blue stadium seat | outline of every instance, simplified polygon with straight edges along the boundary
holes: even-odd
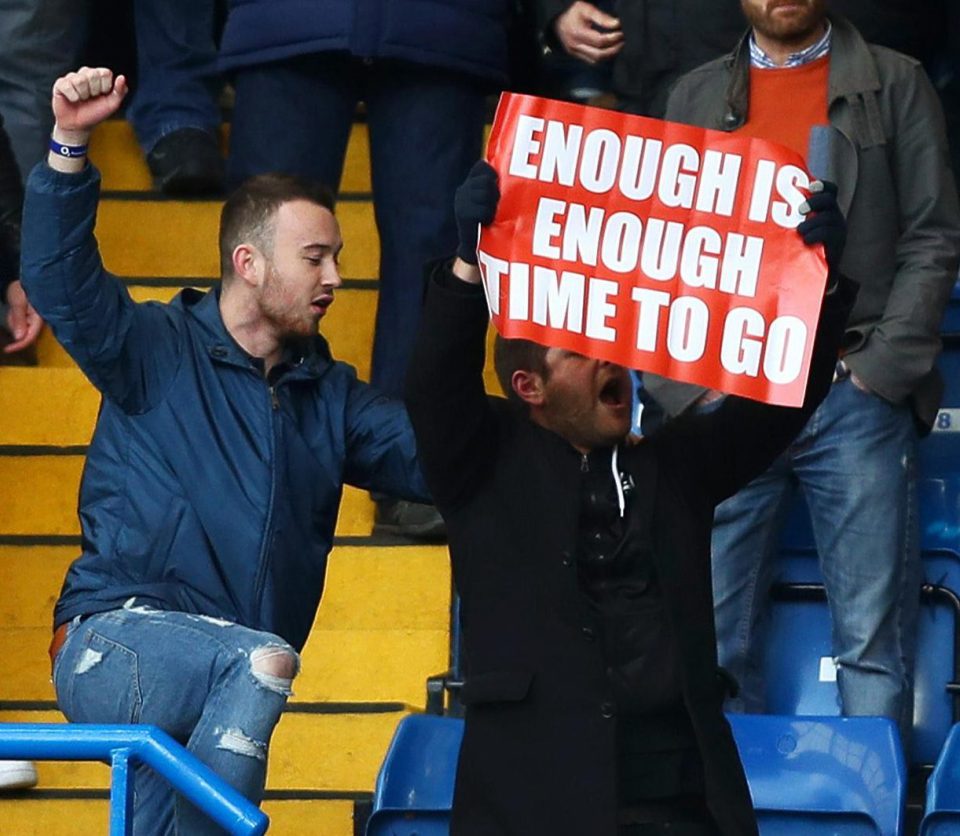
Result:
[[[945,392],[932,433],[919,444],[919,475],[921,542],[925,548],[946,548],[960,551],[960,333],[944,334],[944,349],[938,362],[945,384]]]
[[[367,836],[448,836],[456,768],[463,731],[463,720],[427,714],[412,714],[401,720],[390,744],[376,781],[372,813],[367,826]]]
[[[778,588],[772,605],[764,665],[767,710],[774,714],[808,716],[839,716],[839,698],[832,659],[829,613],[821,588],[801,587],[793,590]],[[926,584],[923,591],[919,624],[915,687],[913,733],[910,762],[916,765],[935,763],[952,724],[957,720],[954,693],[958,654],[957,635],[960,602],[949,589]]]
[[[802,718],[765,715],[728,715],[743,763],[757,816],[761,836],[788,836],[826,834],[841,836],[899,836],[903,827],[906,786],[906,770],[895,723],[882,718]]]
[[[925,814],[919,831],[922,836],[954,836],[960,832],[960,726],[955,725],[951,730],[939,759],[927,783]]]

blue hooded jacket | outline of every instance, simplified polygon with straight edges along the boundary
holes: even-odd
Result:
[[[423,65],[458,71],[501,85],[506,84],[508,64],[507,31],[512,5],[510,0],[232,0],[220,47],[220,67],[225,70],[323,52],[342,52],[361,58],[399,59]]]
[[[132,597],[153,607],[218,617],[281,636],[299,650],[306,641],[320,598],[344,483],[422,500],[428,496],[417,465],[414,437],[403,406],[357,380],[353,368],[333,360],[322,337],[304,341],[302,352],[270,387],[259,362],[245,353],[226,330],[220,315],[217,292],[182,291],[170,304],[133,302],[122,282],[104,270],[93,234],[100,179],[92,165],[75,175],[57,173],[41,162],[28,179],[23,225],[22,280],[32,303],[79,366],[104,397],[83,474],[79,503],[83,552],[69,570],[53,617],[57,626],[77,616],[116,608]]]

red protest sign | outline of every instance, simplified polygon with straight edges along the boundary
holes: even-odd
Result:
[[[810,180],[801,158],[792,150],[760,140],[528,96],[505,94],[500,101],[488,146],[488,159],[498,172],[501,198],[494,223],[481,231],[478,256],[493,322],[502,336],[523,338],[766,402],[794,406],[802,403],[827,271],[822,247],[806,247],[795,229]]]

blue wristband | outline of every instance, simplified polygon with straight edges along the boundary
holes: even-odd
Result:
[[[51,137],[49,144],[49,149],[58,156],[66,158],[78,158],[86,156],[88,151],[88,145],[83,145],[73,146],[58,142]]]

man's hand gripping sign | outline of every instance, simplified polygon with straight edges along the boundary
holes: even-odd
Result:
[[[827,271],[823,247],[808,247],[796,231],[812,178],[795,152],[769,142],[527,96],[506,94],[501,98],[488,147],[488,159],[498,173],[501,197],[493,224],[482,228],[477,254],[494,325],[505,338],[523,338],[769,403],[798,407],[802,402]]]

